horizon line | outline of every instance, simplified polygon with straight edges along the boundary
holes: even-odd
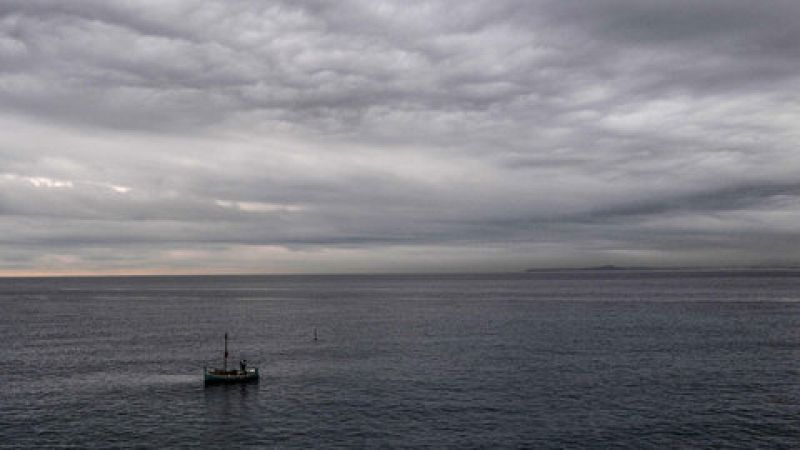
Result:
[[[424,272],[406,271],[344,272],[177,272],[173,273],[133,272],[104,273],[100,272],[52,272],[48,273],[36,272],[4,273],[0,270],[0,279],[25,278],[132,278],[187,277],[224,277],[237,276],[246,277],[269,276],[381,276],[402,275],[449,275],[492,274],[519,274],[543,272],[593,272],[658,271],[725,271],[768,270],[800,270],[799,265],[759,266],[667,266],[662,267],[648,266],[623,266],[605,265],[589,267],[557,267],[525,268],[513,271],[505,270],[480,270],[428,271]]]

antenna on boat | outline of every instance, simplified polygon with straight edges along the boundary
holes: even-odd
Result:
[[[224,359],[223,370],[227,370],[228,347],[228,336],[227,331],[224,335],[225,344],[224,349]]]

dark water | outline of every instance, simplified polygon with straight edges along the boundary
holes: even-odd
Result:
[[[67,279],[0,279],[0,446],[148,447],[210,445],[289,447],[339,446],[530,447],[800,447],[800,271],[764,272],[588,272],[453,276],[205,277]],[[232,358],[245,357],[262,368],[260,385],[202,387],[202,365],[220,362],[223,332],[230,332]],[[312,341],[315,326],[320,340]]]

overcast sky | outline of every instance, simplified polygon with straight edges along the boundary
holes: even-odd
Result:
[[[237,273],[480,271],[516,271],[533,267],[579,267],[599,265],[696,266],[792,265],[800,263],[800,4],[797,0],[385,1],[204,1],[75,1],[3,0],[0,4],[0,274],[139,273]]]

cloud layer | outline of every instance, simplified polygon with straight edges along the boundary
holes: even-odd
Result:
[[[607,264],[670,266],[737,266],[800,263],[800,139],[800,30],[794,22],[800,11],[798,2],[599,0],[590,2],[556,1],[182,1],[139,2],[8,0],[0,6],[0,273],[137,273],[518,270],[523,268]]]

